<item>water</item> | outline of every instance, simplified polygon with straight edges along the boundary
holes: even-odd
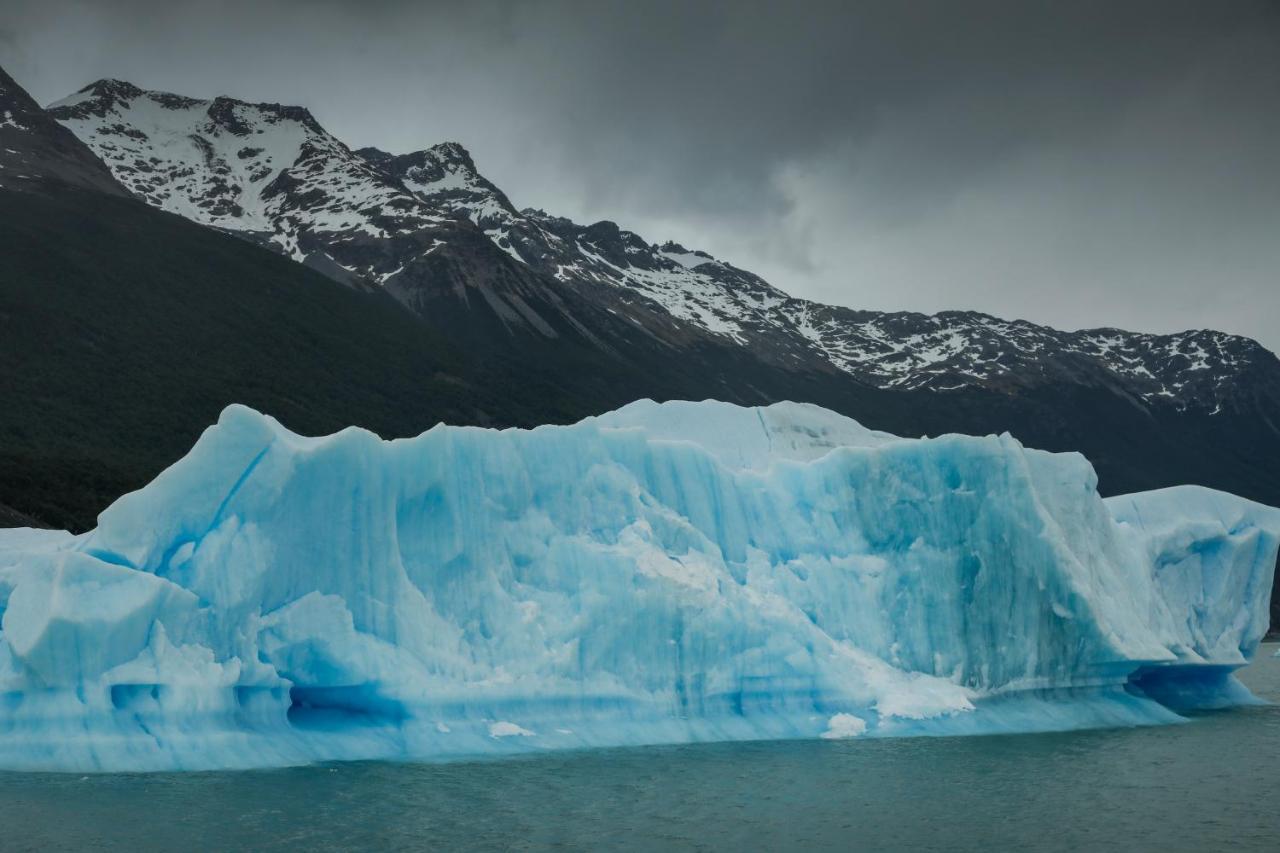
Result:
[[[378,849],[833,849],[1264,850],[1280,850],[1280,709],[1279,705],[1204,715],[1181,726],[1040,735],[732,744],[626,749],[446,765],[354,764],[256,772],[96,776],[0,773],[0,847],[5,850]],[[1280,703],[1280,662],[1269,645],[1241,676],[1258,695]]]

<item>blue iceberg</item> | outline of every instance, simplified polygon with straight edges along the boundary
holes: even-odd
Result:
[[[1267,604],[1280,534],[1280,511],[1207,489],[1185,487],[1102,500],[1085,458],[1026,449],[1009,436],[898,439],[817,407],[790,403],[763,407],[643,401],[575,425],[504,431],[439,426],[413,439],[386,441],[356,428],[323,438],[300,438],[263,414],[232,405],[183,459],[103,512],[97,529],[83,535],[28,530],[0,531],[0,767],[86,771],[244,767],[365,758],[428,759],[585,747],[715,740],[987,733],[1175,722],[1182,711],[1254,701],[1230,673],[1251,660],[1267,627]]]

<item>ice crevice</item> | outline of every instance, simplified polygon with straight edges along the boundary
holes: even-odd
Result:
[[[639,402],[579,424],[504,431],[439,426],[415,438],[387,442],[359,429],[305,439],[249,408],[230,406],[183,459],[102,513],[97,529],[80,536],[31,529],[0,532],[0,767],[85,771],[225,768],[365,758],[432,759],[599,746],[765,738],[851,738],[1003,732],[1178,722],[1184,711],[1254,702],[1231,673],[1251,659],[1265,630],[1280,511],[1207,489],[1183,487],[1102,500],[1085,458],[1026,449],[1009,436],[900,439],[812,405]]]

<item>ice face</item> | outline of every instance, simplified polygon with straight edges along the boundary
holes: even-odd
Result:
[[[575,747],[724,739],[955,734],[1176,721],[1178,710],[1251,700],[1229,673],[1249,660],[1267,627],[1267,603],[1280,528],[1280,512],[1221,493],[1188,487],[1101,501],[1092,469],[1080,455],[1029,451],[1007,436],[900,440],[814,406],[780,404],[763,408],[644,401],[572,426],[500,431],[439,426],[413,439],[386,442],[355,428],[324,438],[300,438],[252,409],[230,406],[183,460],[102,513],[98,529],[82,536],[0,531],[0,767],[78,770],[213,768],[356,758],[429,758]]]

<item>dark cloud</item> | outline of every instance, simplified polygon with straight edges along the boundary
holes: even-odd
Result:
[[[1067,326],[1116,325],[1159,331],[1209,324],[1280,345],[1280,157],[1280,5],[1248,2],[985,2],[625,3],[53,2],[8,3],[3,63],[46,102],[105,75],[190,94],[306,103],[331,130],[351,142],[405,150],[457,138],[514,200],[584,219],[610,217],[654,240],[673,237],[760,272],[795,294],[875,309],[973,308]]]

